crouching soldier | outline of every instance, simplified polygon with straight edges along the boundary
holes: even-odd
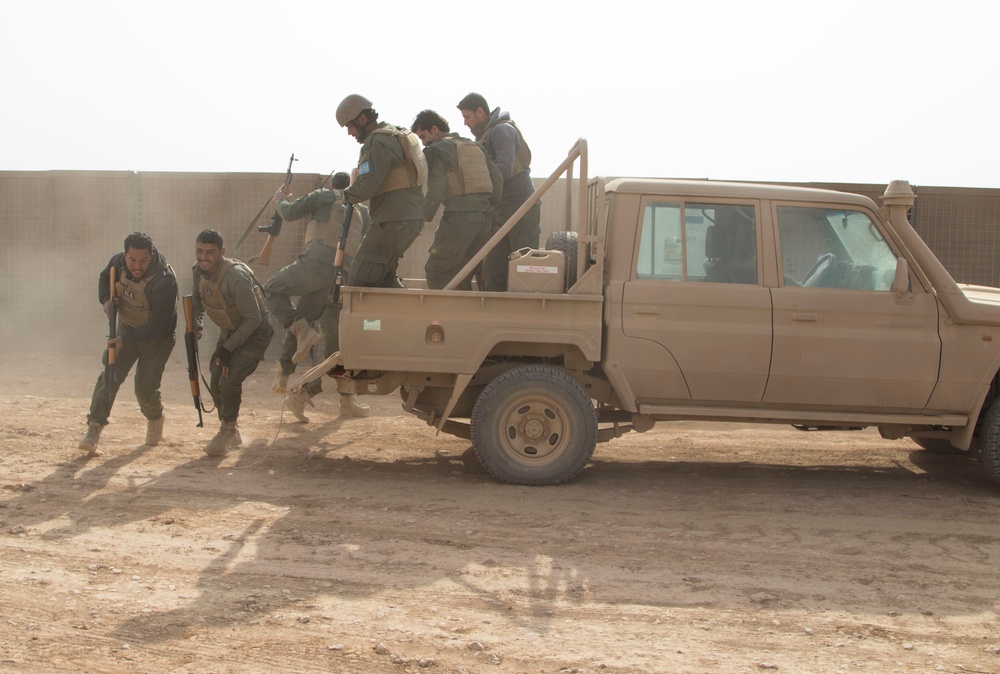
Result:
[[[196,263],[193,268],[193,311],[196,330],[200,338],[205,314],[220,328],[219,339],[210,363],[211,378],[209,387],[221,424],[220,429],[204,449],[209,456],[222,456],[228,449],[242,444],[237,422],[242,396],[242,385],[245,379],[256,370],[270,343],[273,333],[260,285],[247,265],[237,260],[225,258],[222,236],[216,230],[204,230],[196,238]]]
[[[163,371],[175,343],[177,284],[174,272],[148,235],[134,231],[124,240],[124,251],[114,255],[99,276],[98,295],[107,316],[113,303],[117,311],[117,333],[107,344],[118,356],[110,366],[109,351],[105,350],[103,359],[106,369],[99,377],[93,393],[86,435],[78,446],[92,455],[100,454],[97,448],[101,432],[106,424],[120,385],[136,364],[135,393],[141,411],[148,421],[144,444],[155,447],[162,439],[164,420],[160,389]]]

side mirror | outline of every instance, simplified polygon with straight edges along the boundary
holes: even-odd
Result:
[[[910,287],[909,282],[909,274],[908,263],[905,258],[898,257],[892,284],[890,290],[895,293],[899,294],[909,292]]]

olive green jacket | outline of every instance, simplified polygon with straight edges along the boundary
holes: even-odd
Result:
[[[458,171],[458,154],[455,144],[442,138],[425,147],[424,153],[428,166],[428,187],[425,202],[424,220],[429,221],[433,219],[445,195],[447,173]],[[484,154],[493,186],[493,195],[481,194],[455,195],[444,201],[445,211],[469,211],[488,212],[490,207],[498,205],[503,188],[503,177],[494,162]],[[452,133],[448,136],[459,137],[457,133]]]
[[[422,220],[424,212],[424,195],[418,187],[395,190],[375,196],[391,169],[405,164],[406,160],[403,150],[399,142],[392,134],[370,133],[364,141],[361,149],[358,167],[358,176],[344,192],[347,202],[354,204],[368,201],[373,222],[387,222],[411,220]],[[390,124],[380,123],[379,128],[393,128]]]

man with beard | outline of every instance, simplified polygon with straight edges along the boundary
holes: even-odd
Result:
[[[88,422],[88,431],[78,447],[93,455],[101,454],[97,449],[102,430],[106,425],[120,385],[128,375],[133,365],[137,364],[134,384],[135,394],[141,411],[148,421],[144,444],[154,446],[162,440],[164,420],[160,389],[163,371],[175,343],[177,284],[174,272],[147,234],[133,231],[124,241],[124,251],[113,256],[98,278],[98,296],[107,316],[114,301],[118,316],[116,336],[108,341],[103,357],[105,367],[109,362],[109,348],[115,352],[112,381],[106,381],[106,372],[101,373],[93,392]],[[112,268],[116,278],[114,288],[110,281]]]
[[[503,191],[499,206],[494,211],[490,237],[502,227],[506,222],[535,192],[530,175],[531,152],[520,130],[511,119],[509,113],[498,108],[491,110],[484,96],[471,92],[457,104],[466,125],[500,171],[504,180]],[[538,249],[540,234],[540,202],[536,202],[487,256],[484,260],[483,268],[486,290],[501,292],[507,290],[508,260],[511,253],[524,248]]]

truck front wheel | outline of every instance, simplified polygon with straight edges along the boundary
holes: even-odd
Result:
[[[477,458],[486,471],[501,482],[524,485],[553,485],[570,481],[584,468],[594,452],[597,436],[597,414],[589,396],[580,384],[562,370],[544,365],[523,365],[511,369],[493,379],[484,389],[477,400],[471,416],[471,436]]]
[[[1000,483],[1000,397],[992,402],[985,414],[985,422],[982,429],[981,444],[982,460],[990,475],[996,483]]]

